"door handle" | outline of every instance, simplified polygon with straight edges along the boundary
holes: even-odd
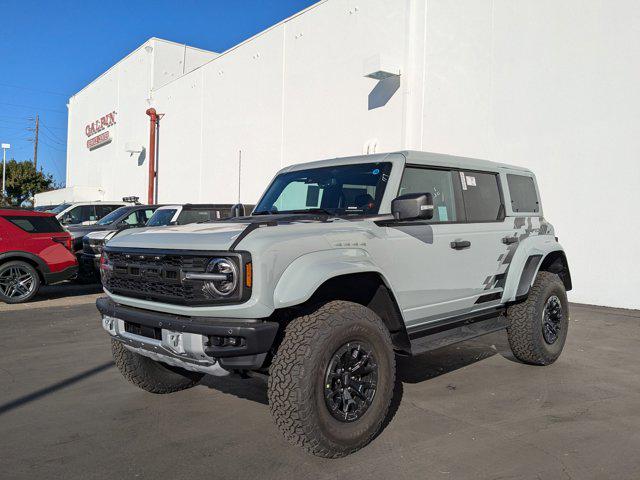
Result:
[[[450,243],[451,248],[458,250],[468,248],[472,245],[470,241],[454,241]]]
[[[502,238],[502,243],[508,245],[519,242],[518,241],[518,237],[516,236],[512,236],[514,237],[506,237]]]

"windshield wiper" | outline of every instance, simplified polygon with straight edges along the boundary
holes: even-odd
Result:
[[[281,211],[277,212],[280,214],[325,214],[331,216],[335,216],[336,214],[324,208],[313,208],[309,209],[301,209]]]

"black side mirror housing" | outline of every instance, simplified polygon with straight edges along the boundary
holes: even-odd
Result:
[[[238,217],[245,216],[245,208],[243,204],[239,203],[237,204],[236,204],[231,207],[231,211],[230,213],[232,218]]]
[[[433,218],[434,208],[432,195],[429,193],[414,193],[399,196],[392,201],[391,208],[392,214],[395,220],[428,220]]]

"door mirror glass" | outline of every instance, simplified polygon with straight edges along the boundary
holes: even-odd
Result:
[[[392,216],[397,220],[411,220],[416,219],[427,220],[432,219],[434,210],[433,199],[431,193],[412,193],[410,194],[402,195],[393,200],[391,206]]]

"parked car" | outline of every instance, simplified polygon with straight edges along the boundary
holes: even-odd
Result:
[[[155,206],[155,212],[147,221],[145,227],[157,227],[169,225],[182,225],[190,223],[203,222],[228,218],[233,205],[221,204],[187,204],[183,205],[175,205]],[[82,253],[79,258],[82,272],[87,275],[97,274],[100,256],[105,243],[122,229],[106,229],[102,231],[94,231],[82,237]]]
[[[76,276],[78,268],[76,257],[72,254],[71,235],[62,228],[56,217],[52,214],[20,209],[0,209],[0,301],[8,303],[18,303],[27,302],[35,296],[42,284],[51,284],[70,279]]]
[[[128,204],[125,202],[76,202],[74,203],[63,203],[48,211],[55,214],[61,224],[66,226],[73,225],[92,225],[105,216],[118,208]]]
[[[34,211],[41,212],[48,212],[53,209],[54,209],[59,205],[47,205],[45,206],[37,206],[33,208]]]
[[[90,225],[71,225],[66,228],[72,234],[74,251],[79,253],[82,249],[82,240],[84,236],[91,232],[100,231],[116,231],[131,228],[136,228],[144,226],[158,207],[158,205],[129,205],[119,207],[103,217],[95,223]]]
[[[567,258],[543,212],[534,173],[524,168],[467,158],[419,152],[401,152],[330,160],[290,166],[280,171],[265,192],[251,216],[198,225],[188,225],[151,231],[130,230],[117,235],[105,246],[101,261],[101,277],[107,297],[97,299],[103,328],[110,334],[115,363],[125,378],[142,389],[156,393],[167,393],[195,386],[203,375],[219,368],[269,372],[268,393],[271,415],[286,439],[313,454],[332,458],[350,454],[370,442],[381,431],[392,399],[396,374],[395,353],[414,355],[504,328],[515,358],[536,366],[552,364],[561,354],[567,334],[569,313],[566,291],[572,288]]]
[[[232,204],[185,204],[183,205],[167,205],[162,207],[157,210],[147,224],[147,226],[182,225],[218,220],[231,217]]]

